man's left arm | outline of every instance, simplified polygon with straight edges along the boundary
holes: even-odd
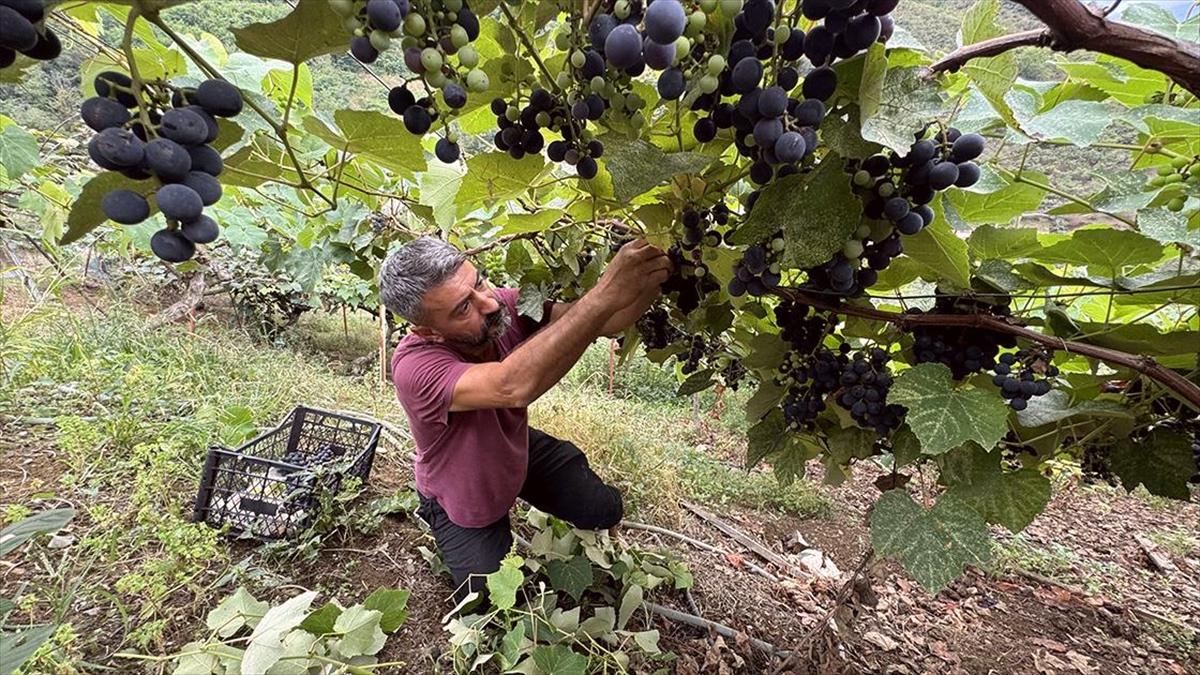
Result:
[[[645,294],[611,315],[604,323],[600,334],[610,337],[615,337],[631,326],[646,312],[661,293],[654,292]],[[574,303],[554,303],[550,309],[549,316],[543,326],[548,326],[563,316],[573,307]]]

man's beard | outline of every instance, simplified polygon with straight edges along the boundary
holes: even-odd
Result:
[[[511,325],[512,319],[507,307],[502,303],[500,309],[486,317],[484,326],[480,334],[472,336],[463,336],[447,337],[446,341],[456,345],[471,349],[477,349],[497,339],[505,333]]]

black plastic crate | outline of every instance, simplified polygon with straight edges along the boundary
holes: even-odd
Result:
[[[380,433],[379,423],[317,409],[301,406],[294,409],[277,427],[252,439],[235,450],[219,447],[209,448],[194,508],[193,520],[219,527],[229,524],[230,533],[262,539],[286,538],[302,531],[311,524],[322,491],[337,494],[345,477],[356,477],[365,483],[369,477]]]

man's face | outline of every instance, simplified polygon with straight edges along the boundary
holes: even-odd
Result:
[[[422,332],[439,336],[446,343],[470,349],[480,348],[504,334],[511,324],[511,317],[486,280],[470,262],[464,262],[457,272],[448,280],[426,293],[422,301],[425,316],[424,327],[429,330]]]

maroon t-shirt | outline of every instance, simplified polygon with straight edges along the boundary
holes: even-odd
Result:
[[[400,341],[391,360],[392,375],[398,398],[405,410],[416,446],[414,470],[417,488],[422,494],[436,500],[456,525],[473,528],[491,525],[506,515],[515,502],[526,477],[528,461],[528,421],[526,408],[490,409],[451,412],[450,407],[456,382],[472,365],[483,362],[442,343],[429,342],[417,334],[409,334]],[[496,288],[496,297],[510,312],[513,320],[510,327],[497,341],[498,360],[502,360],[539,327],[533,320],[519,315],[517,308],[518,289]]]

